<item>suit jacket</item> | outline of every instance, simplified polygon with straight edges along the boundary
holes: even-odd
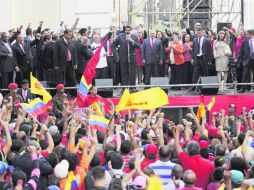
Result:
[[[238,59],[238,62],[244,64],[242,65],[247,65],[249,63],[250,57],[250,50],[249,43],[249,39],[245,39],[247,40],[243,41],[240,51]]]
[[[84,70],[87,62],[91,57],[93,54],[93,53],[89,51],[88,47],[83,44],[82,43],[80,40],[78,40],[75,42],[75,46],[77,51],[77,57],[78,67],[77,72],[79,73],[83,73]]]
[[[22,92],[22,88],[20,88],[17,90],[17,94],[19,94],[21,96],[24,103],[28,103],[28,100],[31,100],[35,98],[33,94],[32,95],[30,89],[27,90],[27,94],[26,99],[24,98]]]
[[[154,38],[154,48],[152,48],[150,41],[151,38],[146,38],[148,39],[145,39],[142,45],[141,50],[141,56],[143,60],[146,60],[146,64],[158,64],[160,63],[158,62],[163,60],[163,52],[164,50],[162,46],[161,40]]]
[[[13,72],[15,67],[15,63],[13,55],[12,57],[7,56],[10,54],[12,54],[12,50],[11,53],[8,48],[4,45],[4,43],[0,41],[0,72],[2,73],[9,72]],[[11,44],[9,44],[9,45],[11,49]]]
[[[120,61],[123,60],[123,61],[128,60],[128,43],[129,45],[129,52],[130,56],[136,56],[135,48],[138,48],[139,46],[138,39],[137,35],[132,34],[132,35],[129,36],[135,41],[132,43],[128,42],[128,40],[126,38],[126,33],[121,33],[115,40],[113,43],[117,46],[121,46],[119,48],[119,57],[121,58]]]
[[[60,68],[60,70],[65,71],[66,71],[67,67],[69,63],[67,61],[67,56],[68,48],[69,48],[71,55],[71,63],[73,66],[78,64],[77,61],[77,52],[74,44],[76,44],[73,42],[65,43],[64,39],[62,38],[56,41],[54,45],[54,56],[53,54],[54,60],[54,64],[55,68],[56,66]]]
[[[54,53],[54,42],[49,42],[51,43],[46,44],[44,53],[45,59],[45,64],[47,69],[53,69],[54,67],[54,61],[53,57]]]
[[[20,46],[18,42],[15,42],[12,47],[13,51],[14,58],[15,62],[15,66],[16,64],[20,69],[22,71],[27,71],[32,68],[33,68],[33,58],[32,54],[31,47],[32,46],[36,45],[39,41],[40,40],[36,39],[30,42],[28,41],[24,41],[24,53]]]
[[[212,61],[212,50],[210,42],[205,36],[203,39],[202,47],[203,61],[206,65],[207,63]],[[195,64],[197,64],[197,58],[199,46],[198,38],[195,38],[193,41],[192,57],[194,65]]]

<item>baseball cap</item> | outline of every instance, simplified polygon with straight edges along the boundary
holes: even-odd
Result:
[[[236,105],[232,103],[229,105],[229,107],[234,108],[236,108]]]
[[[149,144],[146,148],[146,153],[149,155],[157,155],[158,151],[158,149],[156,145],[154,144]]]
[[[134,180],[133,185],[134,183],[135,188],[138,190],[144,190],[146,187],[146,181],[145,177],[141,176],[137,176]]]
[[[57,178],[62,179],[66,177],[67,177],[68,173],[69,166],[69,162],[66,160],[62,160],[61,162],[56,165],[54,169],[54,173]]]
[[[233,183],[239,185],[243,182],[244,178],[243,173],[237,170],[231,170],[231,179]]]
[[[203,140],[199,141],[200,150],[201,149],[208,149],[208,142],[204,140]]]

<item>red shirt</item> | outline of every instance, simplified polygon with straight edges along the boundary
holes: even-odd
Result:
[[[153,163],[158,160],[157,158],[150,160],[147,158],[145,158],[141,163],[141,168],[142,170],[148,166],[149,166],[149,164]]]
[[[186,153],[185,152],[181,152],[179,155],[179,159],[181,162],[184,170],[191,170],[194,172],[195,172],[197,180],[196,181],[195,186],[204,189],[207,187],[209,179],[211,175],[214,170],[214,165],[208,160],[201,157],[200,155],[190,156]]]
[[[90,94],[86,96],[84,104],[84,107],[88,107],[94,103],[95,102],[100,102],[98,101],[102,102],[103,102],[103,101],[102,97],[98,95],[94,96],[93,96]]]

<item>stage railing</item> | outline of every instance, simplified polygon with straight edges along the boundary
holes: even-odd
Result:
[[[156,87],[160,87],[164,89],[168,89],[172,87],[200,87],[204,86],[209,87],[209,86],[218,87],[219,89],[220,84],[216,83],[211,83],[207,84],[204,83],[200,84],[177,84],[159,85],[130,85],[120,86],[122,85],[116,86],[97,86],[98,89],[104,89],[111,90],[116,89],[133,88],[139,89],[146,88]],[[247,86],[253,86],[254,88],[254,83],[239,83],[233,82],[235,83],[226,83],[222,85],[229,87],[230,86],[232,87],[233,85],[233,94],[237,94],[237,87],[240,86],[246,85]],[[65,87],[65,89],[72,90],[74,90],[78,88],[79,87]],[[45,89],[51,91],[56,89],[51,87],[49,88],[46,87]],[[3,92],[8,91],[8,89],[2,89]]]

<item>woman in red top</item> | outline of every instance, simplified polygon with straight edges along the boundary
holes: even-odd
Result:
[[[183,82],[183,77],[182,79],[184,69],[183,65],[184,61],[183,50],[183,45],[179,40],[178,36],[177,35],[173,35],[173,42],[169,42],[168,46],[166,49],[166,53],[168,53],[169,61],[170,59],[170,64],[174,65],[175,63],[175,84],[182,84]],[[177,90],[180,88],[174,88]],[[172,70],[171,71],[172,73]]]

